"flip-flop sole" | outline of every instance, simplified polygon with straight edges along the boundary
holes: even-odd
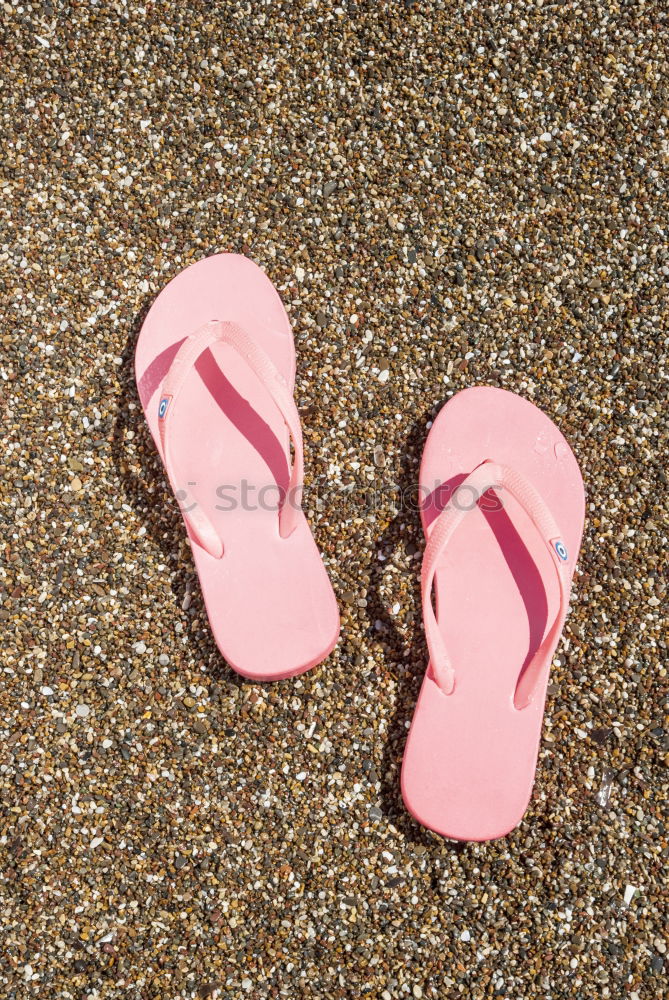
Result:
[[[183,512],[198,503],[224,542],[224,556],[217,560],[191,538],[192,550],[214,639],[226,660],[240,674],[258,680],[275,680],[299,674],[322,661],[333,649],[339,633],[339,614],[332,588],[306,518],[300,511],[295,530],[287,539],[279,536],[278,509],[280,491],[287,489],[289,478],[289,438],[285,423],[265,387],[231,346],[217,342],[201,355],[184,384],[172,422],[170,451],[182,489],[178,497]],[[241,255],[221,254],[201,260],[176,276],[159,294],[146,317],[136,346],[135,365],[139,395],[155,444],[161,454],[158,409],[161,385],[184,338],[213,319],[235,322],[254,338],[293,389],[295,376],[295,348],[289,319],[271,282],[258,266]]]
[[[403,756],[402,793],[407,809],[421,824],[449,838],[480,841],[502,837],[518,824],[526,810],[533,787],[552,649],[528,707],[517,710],[513,697],[520,674],[546,635],[559,607],[559,589],[547,548],[526,513],[506,490],[466,516],[441,555],[434,582],[436,614],[457,678],[453,693],[446,695],[427,670]],[[420,471],[423,528],[428,537],[435,519],[459,483],[476,467],[487,460],[511,467],[529,479],[539,491],[561,529],[568,555],[569,579],[573,574],[583,529],[585,498],[579,466],[563,435],[541,410],[515,394],[491,387],[474,387],[458,394],[442,408],[427,438]]]

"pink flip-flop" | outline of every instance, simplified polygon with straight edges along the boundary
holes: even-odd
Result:
[[[427,438],[420,474],[422,522],[427,539],[422,571],[423,616],[430,660],[410,729],[402,766],[402,794],[408,810],[422,825],[452,839],[482,841],[504,836],[520,822],[529,802],[534,780],[549,669],[568,609],[570,587],[582,535],[585,501],[583,484],[577,461],[560,431],[538,407],[512,393],[489,386],[460,391],[440,412]],[[431,603],[434,586],[436,614]]]
[[[224,657],[238,673],[257,680],[275,680],[302,673],[323,660],[335,646],[339,632],[339,614],[332,588],[300,503],[303,474],[303,451],[299,415],[293,399],[295,350],[290,321],[270,280],[251,260],[236,254],[220,254],[201,260],[176,276],[156,298],[143,324],[136,347],[135,368],[141,404],[185,521],[214,639]]]

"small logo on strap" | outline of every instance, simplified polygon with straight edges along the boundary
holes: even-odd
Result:
[[[159,419],[164,419],[168,409],[170,403],[172,398],[171,396],[165,396],[161,398],[159,405],[158,412]]]
[[[567,560],[568,556],[567,550],[564,544],[561,540],[555,540],[553,543],[556,552],[559,558],[563,562]]]

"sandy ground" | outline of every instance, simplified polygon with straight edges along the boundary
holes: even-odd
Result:
[[[7,1000],[175,1000],[181,998],[465,998],[646,1000],[666,990],[666,649],[667,273],[667,5],[660,3],[327,3],[323,2],[139,3],[0,3],[2,166],[0,177],[0,480],[2,484],[0,756],[0,994]],[[422,536],[416,512],[393,503],[393,488],[411,489],[430,420],[451,394],[477,383],[501,386],[531,398],[561,426],[582,465],[589,511],[571,613],[553,668],[534,796],[522,826],[501,842],[455,845],[421,829],[404,811],[398,787],[403,746],[426,661],[418,588]],[[264,686],[243,681],[226,666],[211,639],[186,537],[138,405],[131,356],[142,318],[159,289],[186,264],[223,249],[247,253],[269,273],[290,310],[298,349],[297,394],[307,445],[308,513],[342,608],[342,640],[329,660],[299,680]]]

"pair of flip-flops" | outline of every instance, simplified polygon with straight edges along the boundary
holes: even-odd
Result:
[[[422,571],[423,614],[430,660],[409,734],[402,768],[402,792],[408,810],[424,825],[450,838],[481,841],[504,835],[521,821],[533,784],[550,663],[564,623],[584,519],[584,489],[576,459],[556,426],[534,404],[503,390],[483,386],[462,391],[442,409],[429,432],[420,473],[422,521],[427,540]],[[136,372],[141,403],[186,524],[214,638],[230,666],[249,678],[265,681],[293,677],[322,661],[334,648],[340,630],[335,595],[300,504],[303,475],[303,454],[299,414],[294,403],[295,349],[289,319],[271,282],[255,264],[240,255],[222,254],[202,260],[183,271],[159,294],[145,319],[136,348]]]

